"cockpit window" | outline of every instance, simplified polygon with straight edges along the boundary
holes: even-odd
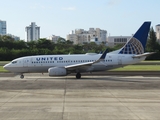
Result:
[[[17,61],[13,61],[12,64],[18,63],[17,62]]]

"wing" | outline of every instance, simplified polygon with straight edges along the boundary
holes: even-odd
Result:
[[[65,66],[66,69],[69,70],[75,70],[79,68],[85,68],[90,66],[95,63],[97,63],[104,60],[108,51],[107,48],[105,51],[99,59],[93,62],[89,62],[77,64]]]

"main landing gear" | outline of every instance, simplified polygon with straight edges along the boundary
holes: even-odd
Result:
[[[81,74],[79,72],[76,74],[76,78],[79,79],[81,78]]]
[[[22,75],[21,73],[20,78],[23,79],[24,77],[23,73]]]

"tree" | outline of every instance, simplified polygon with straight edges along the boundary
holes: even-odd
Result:
[[[117,50],[123,47],[125,45],[123,44],[119,44],[115,45],[112,49],[114,50],[111,51]]]
[[[6,35],[2,35],[0,38],[2,41],[14,41],[14,38],[11,37]]]
[[[154,52],[158,51],[159,47],[159,45],[157,41],[156,35],[154,31],[153,27],[151,27],[148,37],[146,48],[146,51],[153,52]]]
[[[55,49],[54,48],[54,44],[53,46],[54,43],[49,40],[48,40],[44,38],[42,39],[40,39],[38,40],[36,46],[37,44],[37,48],[45,48],[51,50]]]
[[[148,37],[148,39],[146,47],[146,51],[151,52],[156,52],[156,53],[147,57],[146,60],[160,60],[160,46],[157,41],[156,35],[154,31],[153,26],[150,30]]]
[[[28,47],[26,42],[22,40],[17,40],[19,41],[14,41],[12,42],[14,50],[15,49],[27,49]]]
[[[65,39],[60,37],[57,41],[57,44],[66,44],[66,40]]]
[[[36,41],[29,41],[31,42],[27,42],[27,46],[31,49],[37,48],[36,47]]]
[[[67,40],[66,43],[67,44],[73,45],[73,41]]]

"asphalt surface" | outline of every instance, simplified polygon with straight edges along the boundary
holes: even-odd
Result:
[[[48,77],[48,74],[26,74],[24,79],[20,79],[19,76],[13,76],[11,75],[0,77],[0,120],[160,120],[160,76],[143,76],[141,75],[135,76],[124,75],[126,76],[118,75],[92,75],[88,76],[86,75],[82,76],[82,79],[75,79],[75,76],[55,77]]]

